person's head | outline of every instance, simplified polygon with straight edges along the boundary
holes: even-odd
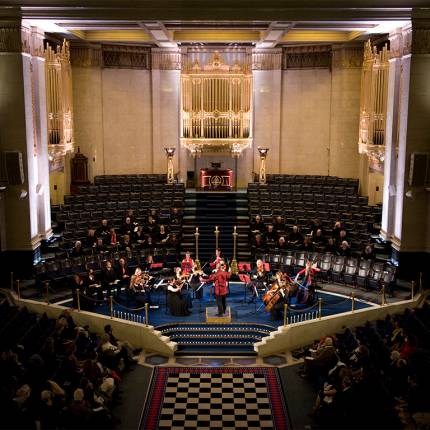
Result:
[[[130,235],[126,234],[125,234],[123,238],[125,243],[128,243],[130,240]]]
[[[108,324],[104,326],[104,332],[109,334],[112,333],[112,328],[110,324]]]
[[[328,245],[332,246],[333,244],[334,246],[334,239],[333,238],[329,238],[328,241]]]
[[[88,237],[94,237],[95,235],[95,230],[93,229],[88,229]]]
[[[300,230],[299,229],[297,225],[294,225],[293,228],[293,232],[296,233]]]
[[[280,236],[282,237],[279,237],[278,241],[279,245],[283,245],[287,242],[286,241],[284,236]]]
[[[101,247],[102,245],[103,247],[103,240],[102,238],[98,238],[97,241],[97,245]]]
[[[333,339],[330,337],[326,337],[324,341],[324,346],[333,346]]]
[[[321,237],[322,235],[322,230],[321,229],[317,229],[316,232],[316,237]]]
[[[154,217],[158,214],[157,213],[156,209],[151,209],[150,212],[151,216]]]
[[[146,258],[146,262],[149,263],[153,263],[153,256],[152,254],[148,254]]]
[[[126,225],[127,224],[131,224],[131,219],[128,215],[125,220]]]
[[[341,231],[340,229],[339,235],[341,239],[346,237],[347,233],[346,234],[346,230],[342,229]]]
[[[102,223],[101,221],[103,227],[106,227],[108,224],[108,220],[106,219],[102,219]]]
[[[80,274],[75,274],[74,273],[73,278],[75,282],[75,283],[79,283],[81,280],[80,276],[78,275]]]
[[[124,258],[120,258],[119,261],[120,266],[125,266],[126,263]]]
[[[261,234],[256,234],[255,237],[255,241],[258,243],[262,242],[262,238]]]
[[[185,254],[185,259],[188,260],[191,258],[190,252],[188,250]]]
[[[80,249],[82,245],[81,241],[76,241],[75,243],[75,247],[76,249]]]
[[[48,390],[43,390],[41,393],[41,399],[42,403],[47,405],[50,406],[52,405],[52,392]]]
[[[335,222],[334,227],[334,228],[338,229],[341,228],[341,223],[339,220]]]
[[[255,217],[255,221],[258,222],[262,221],[261,220],[261,216],[260,215],[256,215]]]
[[[267,230],[269,233],[273,232],[274,227],[273,224],[269,224],[267,227]]]
[[[153,224],[155,222],[153,217],[154,216],[150,215],[148,217],[148,222],[149,224]]]
[[[142,271],[138,266],[135,270],[134,274],[137,276],[140,276],[142,273]]]
[[[216,248],[215,253],[216,257],[220,257],[221,255],[221,250],[220,248]]]
[[[160,228],[160,233],[164,234],[165,232],[165,227],[162,223],[159,228]]]
[[[345,250],[349,248],[349,245],[347,241],[345,239],[343,242],[342,240],[341,247],[344,251]]]
[[[108,333],[105,333],[101,335],[101,344],[105,344],[109,342],[110,342],[110,337]]]
[[[178,208],[177,207],[173,207],[172,209],[172,213],[175,215],[179,214],[178,213]]]
[[[113,228],[110,229],[110,234],[113,235],[115,234],[115,229]]]
[[[311,260],[307,260],[306,263],[306,268],[308,269],[312,268],[312,262]]]
[[[280,224],[281,222],[282,224],[282,217],[278,215],[277,217],[276,215],[276,222]]]
[[[108,270],[112,269],[112,265],[111,261],[108,260],[106,263],[106,267]]]
[[[226,270],[226,265],[224,261],[222,260],[221,259],[219,266],[220,270]]]
[[[262,269],[264,265],[263,266],[263,261],[260,259],[259,258],[256,262],[257,269]]]
[[[372,254],[373,250],[372,246],[370,245],[366,245],[364,252],[367,254]]]
[[[181,267],[176,267],[175,270],[176,275],[179,275],[181,272]]]

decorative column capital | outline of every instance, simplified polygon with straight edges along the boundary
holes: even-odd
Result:
[[[151,57],[152,69],[159,70],[181,70],[181,51],[177,50],[158,48],[153,48],[151,51]]]
[[[25,25],[22,21],[0,21],[0,52],[17,53],[31,53],[31,39],[32,41],[31,31],[30,27]]]
[[[363,46],[358,46],[351,47],[332,45],[332,68],[361,68],[363,61]]]
[[[389,34],[390,45],[390,49],[389,54],[390,59],[395,58],[400,58],[411,53],[412,33],[412,27],[410,24],[402,28],[398,28]]]
[[[286,69],[322,68],[329,68],[331,63],[331,45],[309,45],[311,46],[288,47],[283,50],[282,68]]]
[[[31,29],[31,37],[30,52],[32,56],[43,58],[45,57],[44,43],[45,33],[37,27],[32,26]]]
[[[282,48],[275,48],[273,49],[254,49],[252,53],[252,70],[280,70],[282,67]]]

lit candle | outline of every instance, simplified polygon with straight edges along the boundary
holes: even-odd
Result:
[[[196,233],[198,233],[198,227],[196,227]]]
[[[234,233],[236,233],[236,226],[234,226]]]
[[[215,231],[218,232],[218,226],[216,226]]]

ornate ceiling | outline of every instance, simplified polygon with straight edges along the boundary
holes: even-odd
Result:
[[[198,44],[237,45],[251,45],[260,48],[313,43],[341,43],[363,40],[385,34],[397,27],[401,26],[413,16],[429,15],[430,1],[410,0],[381,0],[377,1],[367,0],[216,0],[65,0],[61,1],[45,0],[2,0],[0,8],[0,17],[5,19],[21,17],[60,38],[65,37],[72,40],[103,43],[133,43],[143,45],[173,48],[183,45]]]

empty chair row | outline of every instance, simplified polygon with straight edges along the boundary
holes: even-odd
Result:
[[[266,180],[269,185],[276,183],[280,184],[284,183],[309,184],[321,184],[340,185],[353,186],[357,188],[359,183],[358,179],[350,178],[341,178],[333,176],[315,175],[298,175],[276,174],[269,174],[266,176]]]
[[[143,183],[134,182],[130,183],[100,184],[80,186],[79,189],[79,193],[87,193],[110,192],[129,192],[134,191],[138,192],[145,191],[184,191],[184,184],[180,183],[176,184]]]
[[[265,194],[266,192],[273,193],[282,193],[299,192],[310,193],[343,194],[357,194],[356,188],[352,186],[340,186],[313,184],[315,185],[305,184],[292,184],[289,183],[285,184],[270,184],[263,188],[262,186],[256,187],[252,186],[248,186],[248,192],[253,193]]]
[[[68,195],[64,196],[65,203],[81,203],[91,201],[120,200],[139,200],[158,199],[169,198],[184,199],[184,192],[180,191],[164,191],[160,192],[156,191],[148,192],[142,192],[132,191],[130,192],[107,192],[103,193],[101,192],[93,194],[82,194]]]
[[[347,194],[342,195],[330,194],[299,193],[291,193],[293,192],[284,194],[280,193],[262,194],[248,193],[248,200],[251,202],[269,202],[275,203],[283,201],[284,202],[304,201],[315,202],[322,202],[343,203],[364,205],[368,205],[368,197],[366,196],[351,195]]]
[[[119,183],[137,183],[135,182],[144,183],[167,183],[167,174],[130,174],[128,175],[98,175],[94,177],[94,184]]]

